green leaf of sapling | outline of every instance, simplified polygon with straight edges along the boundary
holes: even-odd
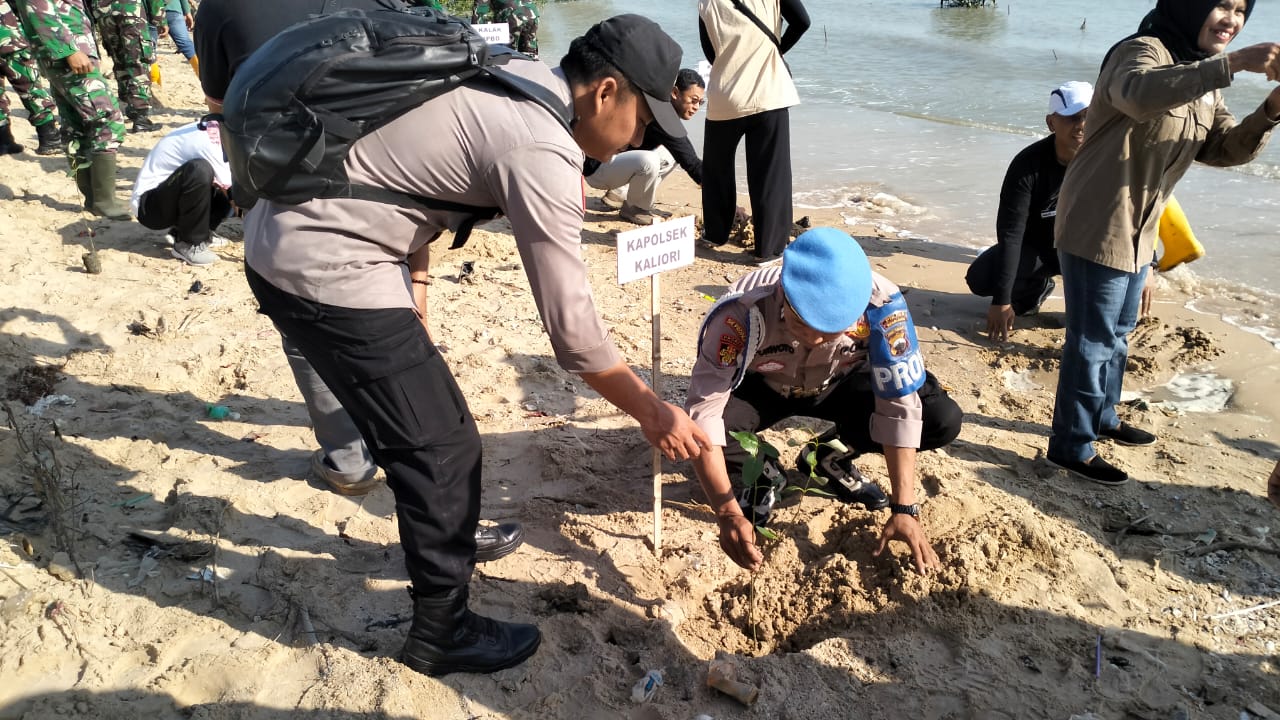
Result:
[[[728,434],[740,443],[742,447],[750,456],[754,457],[758,455],[760,441],[758,437],[755,433],[744,431],[732,431]]]

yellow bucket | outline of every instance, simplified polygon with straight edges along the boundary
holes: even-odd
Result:
[[[157,85],[162,85],[161,69],[158,63],[152,63],[149,70],[151,81]]]
[[[1193,261],[1203,256],[1205,252],[1203,247],[1197,240],[1180,205],[1174,197],[1170,196],[1168,202],[1159,222],[1159,233],[1162,249],[1157,265],[1161,272],[1167,271],[1181,264]]]

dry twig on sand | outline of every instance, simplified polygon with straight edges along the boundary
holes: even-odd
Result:
[[[49,440],[50,435],[57,436],[56,426],[40,418],[29,424],[19,422],[11,404],[5,403],[4,411],[29,471],[33,489],[46,506],[55,549],[65,552],[79,573],[83,574],[77,559],[75,545],[75,528],[71,527],[76,515],[76,498],[78,487],[74,480],[75,470],[67,472],[58,458],[54,445]],[[64,489],[70,493],[70,499],[64,493]]]

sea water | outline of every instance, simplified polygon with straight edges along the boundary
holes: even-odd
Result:
[[[799,206],[843,208],[849,221],[867,221],[908,234],[976,249],[992,244],[1000,184],[1012,155],[1047,131],[1044,124],[1050,90],[1068,80],[1094,81],[1107,48],[1133,31],[1154,4],[1151,0],[1007,0],[994,7],[940,9],[937,0],[804,0],[813,26],[787,57],[803,102],[791,112],[795,198]],[[1192,167],[1175,191],[1207,253],[1178,282],[1198,297],[1193,306],[1262,336],[1280,348],[1280,241],[1280,138],[1275,138],[1255,162],[1237,169]],[[539,35],[543,59],[554,66],[571,40],[601,18],[628,11],[646,15],[658,22],[684,47],[686,67],[701,61],[695,0],[577,0],[544,4]],[[1241,72],[1223,94],[1238,118],[1257,108],[1273,85],[1260,75]],[[1233,47],[1280,39],[1280,7],[1261,4]],[[701,148],[702,114],[687,124],[695,147]],[[745,175],[739,171],[740,190],[745,192]]]

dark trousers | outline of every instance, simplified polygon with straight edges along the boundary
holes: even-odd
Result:
[[[702,195],[704,219],[704,236],[710,243],[723,244],[728,240],[737,204],[735,158],[739,142],[746,136],[745,155],[756,255],[765,259],[779,255],[788,244],[793,223],[792,184],[788,110],[783,108],[725,121],[705,121]]]
[[[198,245],[209,243],[212,232],[231,211],[231,202],[226,193],[214,185],[215,173],[210,163],[202,159],[194,159],[182,165],[161,184],[141,196],[139,200],[138,221],[150,229],[172,229],[176,242]]]
[[[1024,250],[1019,258],[1010,303],[1015,314],[1019,315],[1038,309],[1040,301],[1054,276],[1061,274],[1056,255],[1044,259],[1033,252]],[[992,297],[996,295],[1004,260],[1004,246],[996,245],[982,252],[971,264],[966,274],[966,281],[972,293],[981,297]]]
[[[473,572],[481,493],[481,440],[473,418],[453,376],[415,314],[410,309],[349,309],[313,302],[280,290],[246,266],[247,280],[263,312],[310,363],[349,414],[364,439],[376,463],[384,469],[395,498],[401,542],[405,552],[407,569],[416,591],[426,593],[444,591],[468,584]]]
[[[730,398],[723,416],[726,432],[739,431],[759,432],[786,418],[797,416],[813,417],[835,422],[837,437],[856,454],[883,453],[883,447],[871,438],[870,421],[875,409],[875,399],[869,373],[854,373],[846,378],[824,398],[787,398],[777,393],[765,383],[760,375],[750,372]],[[941,387],[932,373],[926,373],[926,381],[918,392],[923,408],[923,426],[919,450],[930,450],[945,446],[957,437],[961,429],[963,412]],[[737,441],[729,437],[723,452],[731,479],[740,477],[742,466],[748,456]],[[785,467],[790,459],[780,457],[780,461]]]

